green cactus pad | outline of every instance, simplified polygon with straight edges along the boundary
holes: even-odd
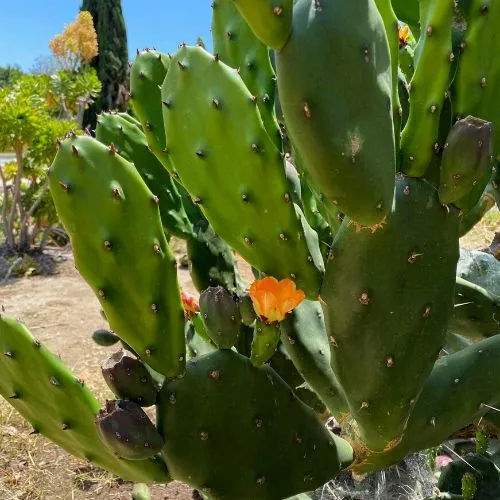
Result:
[[[58,214],[70,236],[77,268],[99,299],[113,331],[133,349],[152,368],[168,377],[183,372],[185,362],[184,317],[176,274],[176,262],[163,233],[156,197],[149,190],[134,167],[110,148],[89,137],[78,137],[62,142],[50,171],[50,186]]]
[[[121,118],[127,120],[130,124],[134,125],[140,129],[141,131],[143,130],[141,122],[126,112],[116,113],[115,111],[114,115],[115,114]]]
[[[326,331],[321,305],[317,302],[305,300],[286,317],[284,321],[280,323],[282,343],[287,353],[306,382],[318,395],[332,413],[337,417],[346,412],[347,406],[336,376],[331,367],[330,343]]]
[[[190,238],[193,234],[192,226],[185,211],[177,186],[164,167],[150,150],[146,137],[140,129],[121,116],[113,114],[103,114],[98,119],[96,130],[96,138],[107,146],[114,145],[121,156],[133,164],[152,193],[158,197],[160,214],[162,223],[169,234],[185,239]]]
[[[138,53],[136,58],[130,69],[130,81],[131,93],[130,102],[132,108],[142,124],[149,145],[155,155],[171,175],[175,175],[175,170],[168,155],[164,153],[165,145],[165,130],[163,124],[161,101],[161,86],[167,73],[170,62],[170,56],[154,50],[147,50]]]
[[[415,50],[414,63],[415,69],[410,84],[410,112],[408,120],[401,136],[401,167],[404,173],[416,177],[420,177],[424,175],[435,154],[435,144],[438,143],[440,116],[449,83],[450,68],[455,56],[452,51],[452,40],[451,36],[454,0],[420,0],[420,13],[422,33]]]
[[[399,60],[399,25],[398,20],[392,6],[391,0],[375,0],[376,5],[382,18],[384,25],[389,45],[391,62],[392,76],[392,109],[396,151],[398,150],[400,138],[402,118],[402,111],[399,97],[398,84]]]
[[[255,35],[239,12],[233,0],[217,0],[212,3],[213,11],[212,23],[213,51],[218,54],[221,60],[229,66],[238,70],[245,84],[249,90],[257,99],[257,103],[264,126],[278,149],[282,148],[280,132],[275,113],[275,99],[276,87],[275,74],[270,60],[269,49]]]
[[[374,232],[359,229],[346,218],[335,238],[321,292],[328,334],[331,339],[332,366],[346,394],[351,412],[359,425],[361,436],[369,448],[381,450],[390,442],[401,435],[412,406],[444,343],[447,321],[452,308],[456,266],[458,259],[458,210],[440,205],[436,189],[423,180],[398,175],[396,182],[396,195],[394,207],[385,224]]]
[[[256,314],[250,294],[247,292],[239,296],[238,302],[241,319],[242,324],[246,326],[252,326],[257,318]]]
[[[420,21],[419,16],[419,0],[392,0],[392,4],[395,12],[399,20],[403,21],[411,26],[418,26]]]
[[[466,211],[470,210],[479,200],[491,178],[493,165],[492,159],[493,151],[493,130],[490,122],[469,116],[454,124],[447,138],[442,158],[439,194],[440,201],[444,204],[453,203]],[[474,198],[470,198],[470,193],[474,193]]]
[[[196,320],[202,321],[198,314],[191,319],[194,321],[186,321],[186,341],[187,351],[190,359],[207,354],[218,349],[204,332],[201,335],[195,325]]]
[[[399,55],[399,62],[400,70],[403,74],[408,82],[412,79],[414,72],[414,49],[408,44],[400,48]],[[401,91],[400,93],[400,99],[401,97]]]
[[[293,0],[233,0],[243,16],[258,38],[266,45],[275,50],[281,50],[287,41],[290,34],[292,22]]]
[[[99,403],[94,397],[88,387],[71,372],[58,357],[50,352],[33,337],[24,325],[12,318],[1,316],[0,321],[0,394],[25,418],[30,422],[36,433],[41,433],[78,458],[89,460],[127,480],[139,482],[166,482],[170,480],[166,467],[162,460],[132,461],[118,459],[101,441],[95,428],[95,418],[99,411]]]
[[[444,468],[441,473],[439,478],[438,487],[440,491],[445,491],[455,494],[460,495],[461,500],[492,500],[500,497],[500,475],[494,461],[483,455],[478,454],[463,456],[463,460],[457,459]]]
[[[280,329],[279,324],[267,324],[259,319],[257,319],[254,326],[254,332],[251,350],[251,362],[257,367],[269,361],[276,351],[280,338]]]
[[[282,158],[263,127],[259,112],[249,92],[236,72],[201,48],[182,46],[173,60],[162,90],[163,106],[168,150],[184,185],[199,205],[216,232],[248,262],[261,271],[279,278],[291,277],[309,297],[316,297],[322,277],[323,265],[316,233],[308,226],[298,208],[294,207],[287,186]],[[261,223],[264,216],[267,223]]]
[[[278,499],[319,487],[352,461],[352,450],[347,442],[330,434],[317,419],[313,411],[297,399],[279,376],[267,365],[256,369],[248,359],[232,351],[226,350],[215,352],[188,362],[186,377],[166,383],[161,391],[157,425],[165,439],[164,458],[173,477],[186,482],[210,497],[221,499],[241,500]]]
[[[300,374],[285,350],[283,344],[280,344],[269,362],[270,367],[280,376],[293,391],[298,398],[314,410],[318,414],[323,414],[326,410],[325,406],[315,393],[308,385]]]
[[[395,150],[391,103],[392,99],[392,76],[389,48],[383,22],[373,0],[342,2],[299,0],[294,7],[292,35],[283,50],[276,55],[279,96],[289,134],[307,169],[325,197],[325,201],[336,206],[361,225],[371,226],[381,221],[390,210],[394,192]]]
[[[496,373],[500,362],[500,335],[473,344],[453,354],[444,356],[437,362],[425,384],[408,420],[403,438],[382,454],[378,453],[370,454],[358,462],[354,468],[357,472],[362,473],[386,467],[398,462],[409,453],[438,446],[458,431],[481,417],[485,417],[500,399],[500,388],[497,378],[491,374]],[[491,410],[491,414],[497,419],[498,412]]]
[[[465,33],[464,50],[460,57],[458,72],[454,84],[455,94],[456,114],[460,117],[471,115],[491,122],[495,133],[495,156],[500,155],[500,135],[499,131],[500,123],[500,94],[497,89],[500,84],[500,62],[498,58],[491,55],[500,51],[500,33],[498,29],[500,22],[500,3],[495,0],[471,0],[467,19],[468,27]]]
[[[232,251],[222,239],[215,234],[211,226],[206,221],[202,221],[194,226],[194,236],[187,240],[187,253],[189,261],[189,270],[192,281],[198,291],[200,292],[209,287],[222,286],[232,292],[236,292],[245,288],[243,280],[239,272],[235,257]]]
[[[500,334],[500,298],[481,287],[459,277],[456,278],[455,301],[455,305],[452,316],[450,317],[448,325],[448,330],[475,341],[487,337]]]
[[[495,205],[495,199],[493,189],[491,185],[488,185],[481,196],[479,200],[469,211],[462,216],[460,223],[459,235],[462,237],[472,230]]]

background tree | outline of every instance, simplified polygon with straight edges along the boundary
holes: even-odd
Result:
[[[128,50],[126,28],[122,12],[121,0],[83,0],[81,10],[90,12],[93,18],[99,46],[99,54],[90,64],[96,70],[102,85],[102,91],[100,96],[86,112],[84,118],[84,125],[89,125],[93,130],[96,126],[97,114],[107,110],[116,109],[124,111],[127,106],[128,80]]]
[[[98,53],[97,37],[90,12],[80,12],[75,21],[68,25],[61,34],[53,38],[49,45],[56,71],[31,75],[20,75],[13,72],[8,73],[10,84],[0,88],[0,150],[13,151],[17,161],[0,168],[2,200],[1,221],[8,248],[17,252],[26,252],[35,244],[40,233],[58,223],[52,200],[48,192],[47,169],[56,153],[56,141],[70,132],[81,129],[84,110],[99,93],[101,85],[95,70],[87,65]]]
[[[35,211],[42,205],[47,196],[46,167],[55,153],[57,139],[62,137],[77,126],[72,120],[58,120],[52,116],[49,101],[46,97],[49,93],[48,81],[35,76],[28,75],[19,78],[12,86],[0,89],[0,150],[14,151],[17,161],[0,169],[0,179],[3,187],[1,219],[7,245],[12,250],[25,251],[32,246],[41,228],[38,223],[33,224]]]
[[[63,32],[52,39],[49,45],[58,69],[51,77],[51,96],[54,105],[59,106],[59,119],[74,119],[81,128],[83,124],[84,112],[99,94],[101,85],[95,69],[88,65],[98,54],[98,42],[92,16],[88,11],[81,11],[74,22],[66,26]]]
[[[0,87],[4,87],[10,85],[16,81],[19,77],[23,75],[23,71],[21,69],[18,65],[9,65],[0,67]]]

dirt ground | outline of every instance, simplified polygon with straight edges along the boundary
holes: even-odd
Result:
[[[4,307],[6,314],[18,317],[49,348],[60,356],[77,375],[84,380],[102,402],[113,397],[100,375],[100,362],[113,352],[113,348],[105,348],[95,345],[91,339],[91,334],[95,329],[108,327],[99,312],[99,304],[93,293],[76,271],[71,254],[67,252],[63,255],[67,260],[58,267],[57,274],[51,277],[34,277],[17,280],[0,288],[0,305]],[[75,459],[41,436],[29,436],[31,429],[6,401],[0,400],[0,500],[62,499],[130,499],[133,485],[116,479],[110,474],[79,460]],[[153,500],[165,499],[186,500],[192,498],[192,489],[178,481],[167,485],[153,486],[152,491]],[[471,248],[483,248],[491,240],[492,230],[498,226],[498,218],[494,217],[492,228],[483,225],[462,241],[462,245]],[[187,270],[179,268],[179,278],[181,285],[186,292],[195,293]],[[249,276],[249,270],[244,268],[244,274]],[[182,254],[182,246],[177,251]]]

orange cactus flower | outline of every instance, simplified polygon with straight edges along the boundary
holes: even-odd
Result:
[[[185,316],[189,319],[193,317],[197,313],[200,311],[199,305],[194,296],[189,295],[182,291],[181,292],[181,299],[184,310]]]
[[[255,311],[262,321],[268,323],[281,322],[287,314],[300,304],[306,296],[302,290],[297,290],[294,282],[287,278],[280,281],[273,277],[266,277],[263,279],[254,281],[250,288],[250,295]]]
[[[401,26],[398,28],[399,46],[400,48],[404,47],[408,44],[409,34],[409,29],[408,25],[403,25],[405,26]]]

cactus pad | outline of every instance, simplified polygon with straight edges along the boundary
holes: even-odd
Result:
[[[63,141],[50,171],[50,185],[57,211],[71,238],[77,268],[99,299],[113,331],[155,370],[168,376],[182,373],[185,364],[184,317],[177,280],[175,259],[165,239],[155,196],[149,190],[132,164],[120,157],[112,147],[108,148],[90,137],[79,137]],[[90,207],[100,207],[93,212]]]
[[[263,127],[261,118],[252,96],[236,72],[200,47],[182,46],[173,59],[162,89],[163,108],[168,150],[182,182],[199,205],[216,232],[246,260],[262,272],[281,278],[290,277],[311,297],[316,297],[322,277],[323,267],[317,236],[294,206],[288,191],[282,158]],[[262,216],[266,216],[266,224],[262,224]]]
[[[290,34],[292,22],[293,0],[233,0],[243,16],[259,39],[265,44],[275,50],[281,50],[285,44]]]
[[[24,326],[13,318],[2,316],[0,320],[0,394],[32,424],[35,433],[41,433],[78,458],[89,460],[127,480],[142,482],[169,482],[169,476],[162,460],[132,461],[118,459],[101,441],[96,431],[94,420],[99,410],[99,404],[86,385],[73,374],[57,356],[53,354],[37,341]]]
[[[192,226],[185,211],[177,186],[165,168],[151,151],[144,133],[136,126],[122,116],[115,114],[103,114],[98,119],[96,130],[96,138],[107,146],[114,144],[120,156],[134,164],[145,183],[154,195],[158,196],[160,214],[163,225],[169,234],[185,239],[190,238],[193,234]]]
[[[269,48],[257,38],[239,12],[233,0],[217,0],[212,3],[213,10],[212,27],[214,53],[218,54],[222,61],[233,68],[238,69],[243,80],[249,90],[257,99],[257,103],[264,126],[277,147],[281,150],[281,138],[274,107],[275,102],[276,84],[274,71],[270,59]]]
[[[456,266],[458,259],[458,210],[440,205],[436,189],[425,181],[398,175],[396,182],[396,197],[393,209],[385,224],[374,232],[359,230],[346,218],[334,241],[321,293],[324,303],[325,319],[332,346],[332,366],[347,396],[350,409],[359,425],[362,436],[369,447],[382,449],[403,432],[405,422],[413,404],[443,345],[448,317],[452,310]]]
[[[332,435],[317,419],[312,410],[298,400],[279,376],[268,365],[256,369],[248,359],[232,351],[226,350],[215,352],[188,362],[186,377],[165,383],[161,391],[158,418],[158,426],[165,439],[163,454],[172,476],[184,481],[208,495],[221,499],[270,499],[285,498],[295,493],[311,490],[321,485],[352,461],[352,449],[345,441]]]
[[[361,225],[371,226],[380,222],[390,210],[394,191],[395,149],[391,104],[392,98],[392,77],[389,48],[383,22],[373,0],[358,2],[299,0],[294,7],[293,31],[285,47],[276,56],[279,96],[289,134],[306,167],[329,204],[333,204]]]

